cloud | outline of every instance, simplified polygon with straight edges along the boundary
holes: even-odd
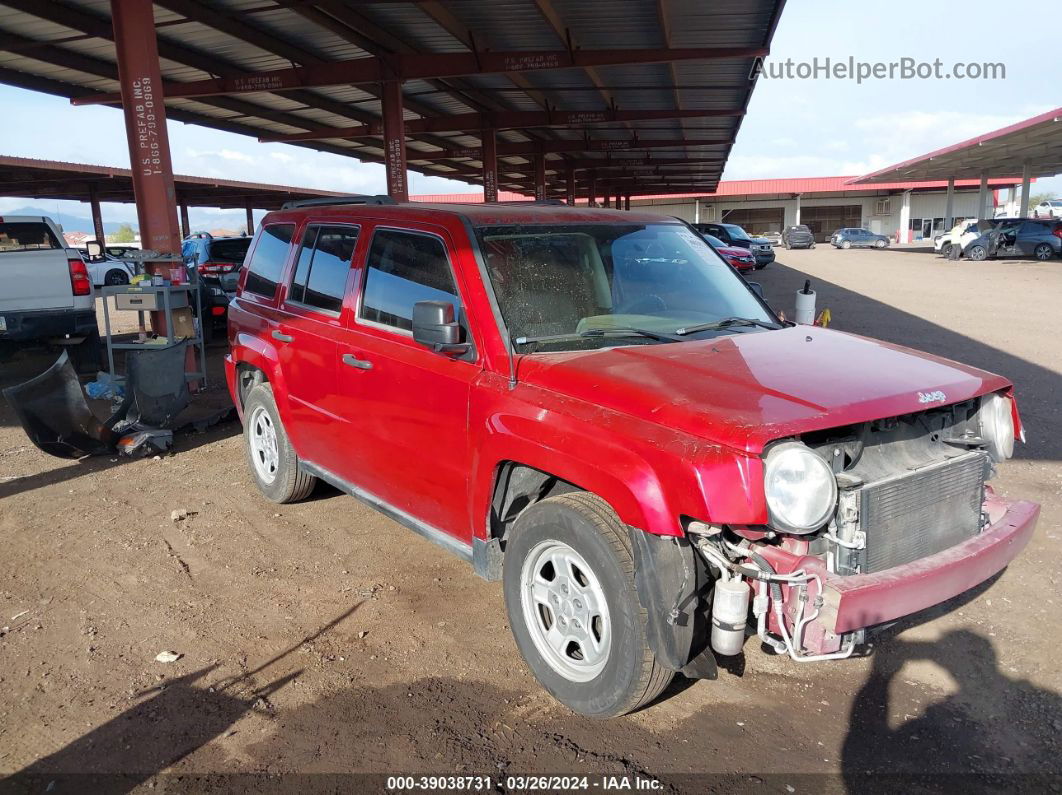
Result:
[[[243,162],[250,164],[256,163],[256,159],[250,155],[243,152],[230,149],[222,149],[214,151],[201,151],[190,148],[185,150],[188,157],[195,159],[220,159],[228,161]]]

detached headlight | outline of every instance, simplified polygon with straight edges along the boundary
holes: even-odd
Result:
[[[983,397],[978,414],[979,434],[987,443],[989,453],[994,461],[999,462],[1013,457],[1015,438],[1015,429],[1013,419],[1013,404],[1008,396],[998,393],[994,393]]]
[[[803,444],[796,442],[778,444],[768,453],[765,464],[764,486],[771,527],[785,532],[798,533],[812,532],[826,523],[835,510],[837,498],[837,487],[835,477],[828,463]]]

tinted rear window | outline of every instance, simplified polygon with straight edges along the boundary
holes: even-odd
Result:
[[[212,262],[243,263],[252,238],[234,238],[236,239],[216,240],[209,245],[209,258]]]
[[[36,250],[46,250],[63,248],[50,229],[46,224],[39,222],[6,222],[0,224],[0,252]]]
[[[245,290],[269,298],[274,297],[286,263],[295,228],[294,224],[276,224],[263,227],[249,264]]]

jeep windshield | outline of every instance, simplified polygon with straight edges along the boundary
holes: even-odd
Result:
[[[580,350],[620,345],[659,344],[722,334],[753,333],[776,327],[776,319],[762,306],[743,281],[700,236],[680,224],[608,224],[528,225],[480,227],[476,235],[503,319],[513,340],[524,352]]]

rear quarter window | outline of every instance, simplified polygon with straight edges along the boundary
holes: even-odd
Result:
[[[274,298],[286,264],[290,250],[295,228],[295,224],[274,224],[263,227],[248,264],[248,270],[244,290],[269,299]]]
[[[0,252],[39,250],[49,250],[63,248],[47,224],[36,222],[6,222],[0,224]]]

